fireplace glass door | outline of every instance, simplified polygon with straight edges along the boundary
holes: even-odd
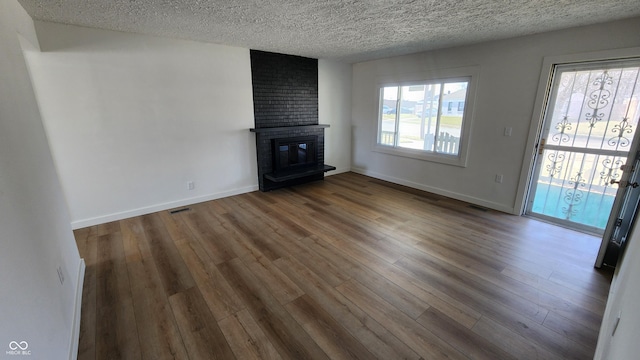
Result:
[[[297,168],[317,166],[317,136],[308,136],[304,137],[273,139],[274,159],[274,172],[277,172],[287,170],[293,170]]]

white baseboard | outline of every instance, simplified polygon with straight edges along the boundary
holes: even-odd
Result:
[[[357,173],[397,184],[402,185],[421,190],[440,195],[462,201],[472,204],[503,212],[511,214],[517,214],[514,208],[498,203],[453,192],[439,188],[426,185],[378,173],[359,168],[352,168],[351,171]]]
[[[85,271],[86,267],[84,259],[80,259],[80,262],[78,270],[76,285],[76,293],[74,305],[74,311],[71,336],[69,347],[69,360],[76,360],[78,353],[80,329],[81,312],[82,302],[82,296],[84,283],[84,279]]]
[[[149,206],[101,216],[86,219],[76,220],[71,223],[73,230],[77,229],[106,223],[119,220],[166,210],[174,208],[198,203],[250,192],[258,190],[258,186],[256,185],[246,187],[218,193],[195,197],[159,204]]]

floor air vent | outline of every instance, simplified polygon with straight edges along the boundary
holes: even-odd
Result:
[[[169,214],[174,214],[186,211],[188,211],[191,209],[188,207],[184,207],[186,208],[182,208],[168,211],[171,213]]]
[[[473,209],[485,212],[489,211],[487,210],[489,209],[476,205],[469,205],[468,207]]]

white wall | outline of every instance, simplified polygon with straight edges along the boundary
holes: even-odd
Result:
[[[21,47],[18,33],[24,38],[24,45],[28,47],[37,46],[34,26],[30,18],[15,0],[1,0],[0,5],[0,272],[0,359],[14,359],[18,356],[8,355],[10,341],[27,342],[32,355],[24,358],[43,359],[69,359],[74,352],[73,345],[78,336],[76,310],[76,290],[81,291],[83,264],[80,259],[71,230],[69,216],[51,155]],[[60,284],[56,270],[59,265],[65,278],[64,284]]]
[[[69,206],[73,224],[76,228],[249,191],[257,189],[257,171],[254,134],[248,131],[254,124],[249,50],[232,47],[40,22],[35,22],[42,53],[29,53],[28,61],[47,133]],[[194,181],[195,190],[187,190],[187,181]]]
[[[609,49],[636,47],[640,45],[640,18],[627,20],[474,45],[355,64],[353,68],[353,151],[352,166],[354,171],[507,212],[518,213],[520,209],[519,202],[523,196],[527,176],[521,170],[529,164],[532,149],[526,150],[526,144],[534,134],[529,132],[544,57]],[[390,77],[470,66],[479,66],[479,76],[470,137],[468,167],[459,167],[384,154],[372,151],[377,127],[377,85],[380,77]],[[514,128],[511,137],[503,136],[505,126]],[[504,174],[503,184],[494,182],[496,174]]]
[[[601,327],[594,359],[600,359],[607,360],[614,359],[618,360],[637,359],[640,352],[640,343],[637,338],[640,333],[640,282],[638,278],[640,274],[640,226],[635,226],[627,242],[625,251],[614,276],[606,308]],[[614,335],[612,336],[618,317],[621,317]]]
[[[331,125],[325,131],[325,163],[336,167],[336,170],[326,173],[328,176],[351,170],[351,80],[352,76],[351,65],[337,62],[319,59],[318,64],[319,123]]]

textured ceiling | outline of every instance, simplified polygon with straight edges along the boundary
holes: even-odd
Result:
[[[310,57],[355,62],[541,32],[626,18],[640,16],[640,2],[635,0],[410,0],[140,0],[18,0],[34,19],[60,23],[193,40]]]

